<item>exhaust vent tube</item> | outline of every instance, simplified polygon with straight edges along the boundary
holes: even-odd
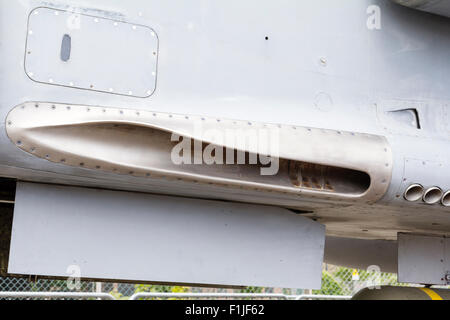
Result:
[[[450,191],[447,191],[443,196],[441,202],[441,204],[447,207],[450,207]]]
[[[404,194],[404,198],[408,201],[414,202],[419,200],[422,199],[424,192],[424,187],[419,184],[412,184],[414,185],[410,185],[406,190]]]
[[[441,189],[437,187],[432,187],[428,189],[427,189],[423,196],[423,201],[428,204],[433,204],[437,203],[441,200],[443,193]]]

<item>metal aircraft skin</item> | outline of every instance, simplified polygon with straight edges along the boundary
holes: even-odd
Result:
[[[397,272],[397,234],[413,234],[445,238],[450,235],[450,93],[449,87],[450,11],[447,2],[436,3],[381,0],[259,1],[106,0],[86,1],[0,0],[0,177],[26,182],[94,188],[261,205],[289,209],[326,227],[325,262],[363,268],[378,264],[383,271]],[[261,156],[257,163],[235,164],[206,163],[182,164],[173,163],[174,135],[200,141],[202,153],[208,144],[246,153],[247,158],[261,153],[258,148],[236,144],[235,139],[249,130],[268,130],[277,137],[276,148],[268,165]],[[204,135],[205,131],[228,132],[230,140]],[[262,174],[264,168],[270,170],[275,158],[278,162],[275,174]]]

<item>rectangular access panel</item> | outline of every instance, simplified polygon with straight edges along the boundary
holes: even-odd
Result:
[[[450,239],[444,237],[409,234],[398,234],[398,276],[399,282],[403,282],[421,284],[450,285]]]
[[[40,7],[31,11],[28,22],[28,30],[25,57],[25,71],[30,79],[45,84],[69,87],[137,97],[148,97],[153,93],[156,87],[158,40],[156,33],[151,27],[132,23],[124,20],[117,20],[51,8]]]
[[[16,197],[8,272],[14,274],[57,276],[65,277],[76,267],[84,278],[200,284],[305,288],[320,289],[325,232],[323,225],[281,208],[216,201],[190,199],[186,198],[27,183],[18,183]]]

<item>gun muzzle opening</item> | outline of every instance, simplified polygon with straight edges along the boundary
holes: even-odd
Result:
[[[432,187],[428,189],[427,189],[423,196],[423,201],[428,204],[434,204],[440,201],[442,197],[443,193],[441,189],[437,187]]]
[[[410,185],[406,190],[404,194],[404,198],[408,201],[414,202],[419,200],[422,199],[424,192],[424,187],[418,184],[412,184],[414,185]]]
[[[447,191],[443,196],[441,202],[442,205],[448,207],[450,207],[450,191]]]

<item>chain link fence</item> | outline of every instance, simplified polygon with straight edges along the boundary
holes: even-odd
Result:
[[[343,296],[351,296],[363,288],[368,287],[375,287],[385,285],[389,285],[394,286],[399,285],[396,274],[379,272],[376,268],[365,270],[359,270],[325,264],[323,268],[322,277],[322,286],[321,290],[304,290],[292,288],[276,288],[248,287],[236,289],[174,286],[122,283],[81,281],[78,289],[70,290],[66,280],[58,280],[27,278],[0,277],[0,292],[69,292],[104,293],[110,294],[117,299],[128,299],[135,294],[144,292],[155,293],[167,293],[182,294],[186,293],[219,294],[258,294],[258,298],[262,298],[266,294],[268,299],[272,297],[275,298],[279,295],[291,296],[308,295]],[[141,299],[175,299],[168,297],[147,297]]]

